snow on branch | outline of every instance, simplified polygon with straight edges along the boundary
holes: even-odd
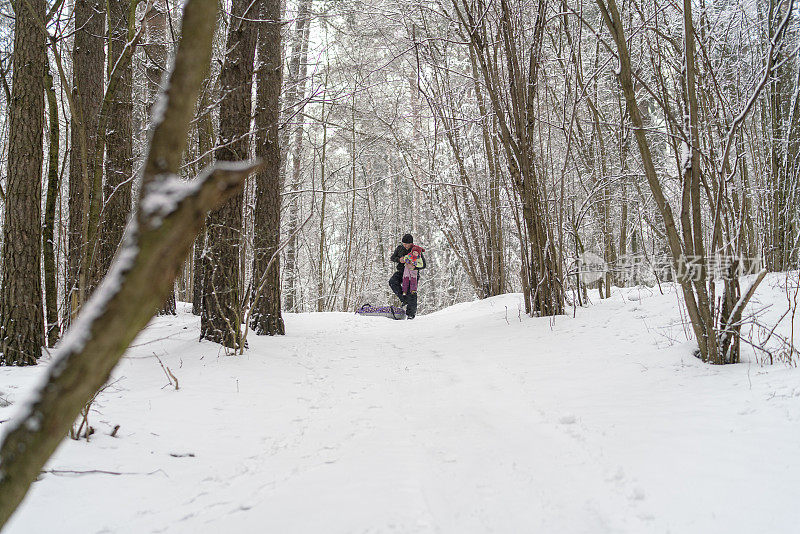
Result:
[[[212,0],[188,0],[185,5],[183,26],[193,29],[182,36],[164,98],[165,108],[162,121],[155,126],[142,174],[143,185],[139,206],[109,272],[64,338],[51,365],[27,402],[22,403],[15,418],[4,426],[0,444],[0,529],[6,523],[85,405],[106,382],[125,350],[156,312],[170,290],[196,235],[202,227],[206,214],[240,191],[246,176],[260,166],[258,162],[224,164],[210,168],[192,181],[180,183],[175,180],[198,93],[209,67],[217,4]]]

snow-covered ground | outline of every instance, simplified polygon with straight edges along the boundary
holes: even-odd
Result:
[[[98,397],[90,421],[97,431],[89,442],[66,440],[7,527],[6,533],[107,532],[409,533],[628,532],[717,533],[796,532],[800,523],[800,372],[784,363],[764,367],[753,361],[721,368],[702,364],[691,355],[673,290],[619,289],[614,298],[556,319],[520,317],[521,296],[509,295],[460,305],[404,323],[340,313],[288,315],[286,337],[249,337],[250,348],[243,356],[226,356],[215,344],[197,341],[199,321],[184,309],[177,317],[158,318],[147,328],[115,372],[113,384]],[[8,418],[42,368],[0,368],[0,407],[0,421]],[[759,294],[760,304],[774,303],[766,314],[777,317],[788,307],[777,277],[770,277]],[[155,354],[179,379],[179,391],[170,386]],[[119,424],[117,438],[108,435]]]

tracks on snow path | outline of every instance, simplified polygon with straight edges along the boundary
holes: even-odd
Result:
[[[673,295],[645,305],[611,300],[573,318],[517,319],[517,295],[460,305],[407,323],[336,313],[287,315],[287,337],[250,337],[251,348],[242,356],[225,356],[215,344],[197,342],[198,320],[186,312],[151,323],[114,375],[116,382],[99,397],[89,421],[98,430],[90,443],[67,441],[48,465],[48,469],[156,473],[141,477],[42,477],[7,530],[12,533],[79,528],[88,532],[271,532],[312,533],[655,532],[778,531],[800,520],[792,499],[800,471],[793,459],[800,453],[800,383],[792,369],[750,370],[745,366],[708,367],[687,356],[688,346],[665,347],[653,325],[672,323]],[[0,368],[0,388],[11,403],[40,370]],[[169,389],[153,352],[180,378],[181,390]],[[725,503],[746,493],[748,505],[732,508]],[[107,435],[116,424],[122,425],[116,439]],[[762,462],[767,449],[776,461]]]

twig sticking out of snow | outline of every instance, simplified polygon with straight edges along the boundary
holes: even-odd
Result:
[[[167,376],[168,380],[169,381],[167,385],[173,385],[176,391],[179,390],[179,385],[178,380],[168,367],[164,365],[158,356],[154,352],[154,355],[158,361],[162,369]]]

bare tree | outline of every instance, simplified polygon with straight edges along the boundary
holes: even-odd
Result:
[[[281,296],[278,246],[280,238],[281,184],[280,178],[281,156],[278,131],[282,74],[281,34],[280,27],[281,9],[280,0],[261,0],[261,20],[258,30],[258,67],[256,72],[257,90],[255,117],[256,134],[255,139],[255,155],[264,160],[264,167],[255,175],[254,254],[252,273],[254,295],[251,325],[256,334],[281,335],[286,332],[281,314]]]
[[[207,222],[206,245],[206,263],[204,267],[203,302],[201,317],[201,338],[210,340],[232,349],[241,349],[242,323],[243,317],[240,282],[240,269],[243,221],[242,217],[243,195],[235,195],[218,209],[211,213]],[[257,4],[243,0],[234,0],[229,25],[225,60],[221,74],[222,100],[220,107],[219,140],[215,151],[216,161],[235,161],[248,157],[250,145],[250,124],[252,101],[253,68],[257,28],[253,20],[257,18]]]
[[[498,11],[480,2],[472,4],[464,0],[452,3],[459,21],[469,37],[469,45],[474,51],[495,116],[511,179],[522,205],[529,259],[524,262],[523,286],[527,311],[547,316],[563,313],[564,293],[560,262],[556,252],[555,236],[547,203],[547,191],[543,177],[537,168],[535,135],[538,74],[542,60],[542,46],[547,4],[544,0],[539,2],[532,35],[529,42],[522,39],[523,23],[513,15],[509,1],[501,0]],[[491,40],[492,31],[488,26],[490,12],[495,14],[500,43]],[[504,71],[499,63],[497,46],[501,48],[506,64]],[[524,66],[525,56],[519,47],[529,46],[528,65]]]
[[[213,81],[210,76],[205,81],[201,92],[198,106],[197,127],[197,143],[200,163],[205,167],[211,164],[213,160],[214,132],[214,127],[211,106],[213,87]],[[204,255],[206,243],[206,225],[199,234],[194,245],[192,283],[192,314],[201,315],[204,290],[203,286],[205,278],[204,271]]]
[[[146,67],[145,72],[147,84],[147,109],[150,125],[154,121],[153,108],[156,103],[161,90],[162,78],[168,66],[169,54],[167,43],[168,25],[168,6],[166,0],[153,0],[144,16],[144,22],[147,32],[147,42],[144,47],[146,58]],[[176,300],[174,290],[165,300],[163,307],[159,310],[159,315],[176,315]]]
[[[292,147],[291,153],[292,159],[291,178],[288,183],[291,190],[299,189],[301,182],[301,165],[303,153],[303,145],[305,96],[307,83],[307,70],[312,0],[300,0],[289,59],[286,94],[284,99],[288,123],[281,138],[282,152],[287,153],[290,140]],[[297,311],[297,286],[299,278],[297,259],[298,250],[296,238],[290,237],[285,257],[285,288],[283,292],[287,311]],[[294,198],[289,206],[288,223],[288,235],[293,236],[299,224],[299,198]],[[282,166],[282,174],[285,175],[286,158],[284,156]]]
[[[132,65],[128,61],[120,74],[119,84],[111,102],[106,133],[105,181],[103,191],[103,204],[101,221],[100,268],[101,276],[107,272],[116,251],[122,240],[122,234],[131,211],[133,171],[133,113],[132,90]],[[109,77],[115,65],[120,59],[125,46],[134,38],[134,19],[129,0],[109,0],[108,5],[108,62],[107,70]]]
[[[95,256],[89,249],[88,236],[90,229],[90,212],[92,201],[102,200],[92,198],[94,173],[91,165],[96,150],[97,130],[103,93],[105,51],[104,46],[105,3],[98,0],[76,0],[74,9],[75,31],[72,58],[73,75],[71,105],[71,131],[69,172],[69,207],[70,217],[67,290],[67,322],[73,318],[94,287],[88,259]]]
[[[730,239],[724,239],[726,206],[725,193],[730,166],[727,161],[736,132],[751,109],[770,76],[789,16],[784,17],[771,37],[766,64],[759,82],[739,113],[732,121],[721,141],[723,149],[708,174],[715,180],[714,192],[706,190],[706,199],[702,198],[702,167],[696,73],[695,31],[690,0],[683,3],[685,125],[683,141],[687,155],[681,163],[682,185],[680,223],[678,227],[662,183],[657,173],[634,85],[634,77],[623,21],[615,0],[597,0],[604,22],[614,41],[619,62],[617,77],[624,94],[628,113],[633,126],[646,177],[663,222],[666,236],[698,347],[698,354],[705,361],[718,364],[739,362],[739,333],[744,309],[764,275],[763,271],[744,293],[740,289],[736,273],[727,273],[723,281],[723,293],[718,302],[715,297],[716,287],[713,274],[707,269],[707,258],[716,254],[731,254]],[[711,221],[709,248],[705,245],[704,219]],[[708,207],[710,212],[704,218],[703,213]]]
[[[58,315],[58,301],[57,270],[55,250],[55,226],[56,208],[60,194],[59,154],[60,144],[60,132],[59,115],[56,95],[51,74],[48,70],[45,80],[45,89],[47,97],[49,121],[49,145],[47,183],[44,219],[42,226],[43,273],[45,292],[46,339],[48,347],[54,347],[60,335]]]

